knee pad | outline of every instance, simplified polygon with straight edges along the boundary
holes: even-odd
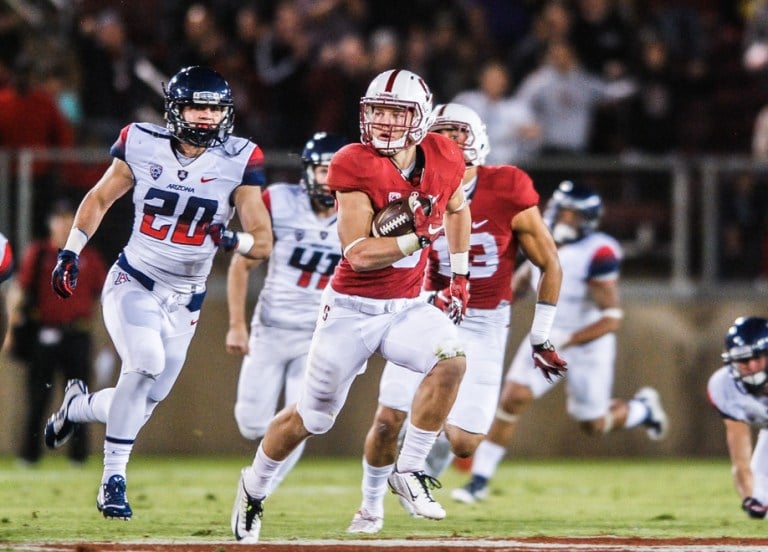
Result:
[[[466,355],[462,344],[457,340],[451,339],[437,345],[435,353],[439,361],[446,360],[458,357],[465,357]]]
[[[310,408],[299,401],[296,406],[297,412],[301,418],[304,426],[308,432],[314,435],[320,435],[326,433],[331,429],[335,422],[335,415],[333,414]]]
[[[234,411],[234,415],[239,431],[244,438],[250,440],[256,440],[264,436],[266,432],[266,425],[254,422],[253,416],[247,412],[237,404],[236,405]]]

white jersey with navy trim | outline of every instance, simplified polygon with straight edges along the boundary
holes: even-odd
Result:
[[[321,295],[341,258],[341,247],[337,231],[337,217],[335,213],[330,218],[320,218],[313,211],[309,197],[300,185],[280,183],[269,186],[264,192],[265,202],[271,214],[274,239],[273,249],[268,262],[268,272],[254,314],[254,320],[266,325],[289,329],[303,329],[312,330],[315,326]]]
[[[205,225],[211,223],[227,224],[235,214],[231,199],[232,191],[243,182],[246,169],[257,146],[250,141],[233,136],[222,146],[210,148],[188,164],[182,165],[171,146],[172,135],[165,129],[156,125],[142,123],[130,125],[124,129],[112,150],[113,155],[124,160],[132,170],[135,183],[133,194],[134,218],[132,233],[124,250],[129,264],[149,277],[179,292],[188,292],[191,288],[201,292],[211,269],[216,247],[204,231]]]
[[[558,251],[563,277],[556,315],[553,325],[553,330],[561,330],[565,333],[571,333],[599,320],[602,316],[598,307],[591,299],[588,289],[589,282],[596,280],[616,280],[619,276],[620,266],[623,254],[620,244],[612,237],[602,232],[594,232],[577,241],[559,246]],[[540,278],[540,271],[531,263],[532,271],[531,285],[536,289]]]
[[[739,389],[736,382],[729,372],[730,366],[723,366],[711,375],[707,386],[707,392],[710,403],[726,418],[744,422],[753,427],[763,429],[768,428],[768,396],[756,396]]]

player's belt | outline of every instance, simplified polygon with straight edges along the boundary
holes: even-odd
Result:
[[[153,291],[155,286],[155,280],[135,268],[129,264],[125,256],[124,252],[121,252],[117,261],[117,265],[137,281],[149,291]],[[191,312],[195,312],[201,309],[206,294],[206,290],[201,292],[192,294],[189,302],[185,307]]]

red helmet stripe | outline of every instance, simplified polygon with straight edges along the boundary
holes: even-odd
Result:
[[[394,86],[395,81],[398,75],[401,71],[400,69],[395,69],[397,70],[393,70],[386,84],[385,89],[386,92],[391,92]]]

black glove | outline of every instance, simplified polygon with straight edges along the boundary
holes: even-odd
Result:
[[[742,510],[744,510],[750,518],[761,519],[765,518],[768,507],[764,505],[759,501],[752,497],[746,497],[742,502]]]
[[[52,287],[55,293],[65,299],[70,297],[73,293],[77,285],[77,281],[79,273],[79,256],[70,250],[60,250],[57,257],[57,263],[52,273]]]
[[[536,367],[542,371],[547,381],[552,382],[552,375],[560,378],[564,377],[564,372],[567,371],[566,362],[558,356],[554,346],[548,340],[543,343],[533,346],[532,357]]]

